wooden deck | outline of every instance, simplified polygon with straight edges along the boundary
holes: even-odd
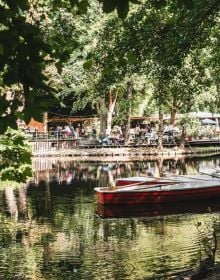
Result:
[[[187,141],[186,144],[186,146],[196,147],[200,147],[215,146],[220,146],[220,139],[199,139],[197,140]]]
[[[88,139],[84,138],[80,139],[76,139],[73,137],[64,137],[63,135],[59,137],[57,136],[44,134],[42,135],[37,135],[29,138],[29,142],[31,145],[33,154],[37,155],[38,154],[53,153],[61,151],[68,151],[72,153],[74,149],[74,153],[79,154],[84,150],[93,150],[92,155],[96,149],[99,155],[101,150],[110,151],[114,154],[116,150],[118,154],[121,149],[120,155],[124,153],[123,150],[130,149],[144,150],[145,152],[154,150],[158,147],[156,143],[149,143],[141,142],[135,141],[137,142],[131,142],[126,145],[122,144],[115,144],[107,145],[101,144],[99,140],[92,138]],[[220,139],[197,139],[199,140],[187,141],[185,147],[189,149],[192,148],[203,147],[207,148],[212,147],[220,147]],[[165,149],[169,148],[174,149],[179,147],[175,142],[170,143],[164,143],[163,146]]]

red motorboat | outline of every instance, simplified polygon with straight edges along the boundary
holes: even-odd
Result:
[[[112,189],[108,188],[95,188],[96,193],[98,201],[98,203],[105,205],[121,205],[144,204],[157,204],[170,202],[187,201],[210,199],[220,197],[220,180],[208,180],[206,181],[180,182],[167,185],[168,184],[144,185],[135,185],[119,188],[121,187],[117,187]]]

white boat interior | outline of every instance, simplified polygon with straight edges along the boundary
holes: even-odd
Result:
[[[161,184],[151,185],[138,185],[123,187],[111,188],[113,189],[107,188],[95,188],[96,193],[97,192],[110,192],[114,193],[119,192],[141,192],[145,191],[149,192],[158,191],[176,191],[191,190],[208,188],[219,187],[220,189],[220,180],[216,181],[200,181],[186,182],[182,182],[171,184],[165,185]]]

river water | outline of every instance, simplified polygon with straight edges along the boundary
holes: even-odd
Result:
[[[219,201],[173,204],[152,208],[148,206],[144,207],[128,207],[104,208],[97,205],[94,188],[98,186],[107,186],[114,183],[116,178],[137,175],[158,174],[195,174],[200,171],[205,172],[210,168],[220,168],[220,156],[211,157],[176,160],[118,163],[90,163],[75,161],[35,160],[33,164],[35,169],[34,177],[31,183],[16,189],[7,186],[0,191],[0,279],[31,279],[35,280],[70,279],[113,279],[127,279],[131,280],[144,279],[190,279],[188,275],[195,275],[206,261],[212,259],[216,265],[220,262],[220,205]],[[200,275],[198,279],[204,279]]]

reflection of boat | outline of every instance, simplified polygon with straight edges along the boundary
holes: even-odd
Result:
[[[157,204],[171,202],[211,199],[211,198],[220,197],[220,181],[208,181],[183,182],[167,185],[160,184],[156,185],[145,185],[125,187],[112,189],[106,188],[95,188],[96,194],[97,195],[98,203],[106,205],[113,205],[148,204]]]
[[[121,205],[106,205],[98,204],[97,206],[96,213],[99,217],[104,218],[124,218],[143,217],[147,217],[164,216],[169,215],[186,214],[197,213],[195,214],[215,212],[220,211],[220,203],[218,199],[210,200],[199,202],[180,202],[177,204],[159,204],[161,205],[156,204],[146,205],[142,204],[138,205],[129,205],[129,207],[121,207]]]

